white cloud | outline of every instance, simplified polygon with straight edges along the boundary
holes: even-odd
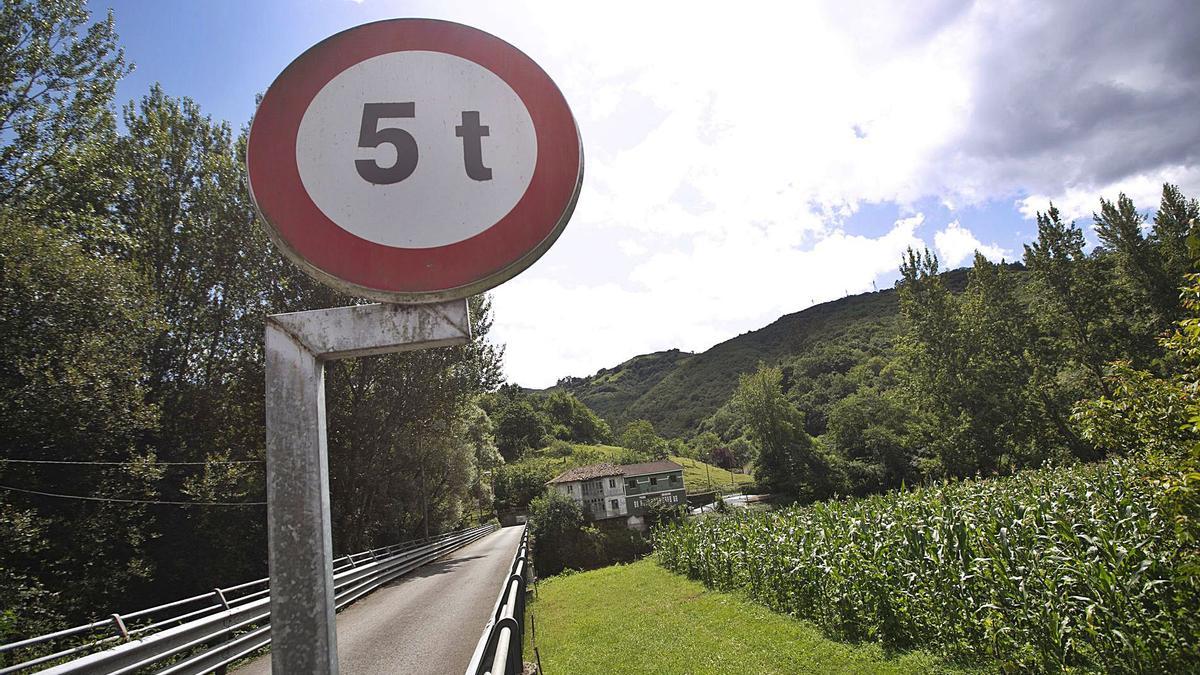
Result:
[[[1131,176],[1103,185],[1064,186],[1050,194],[1034,194],[1018,200],[1015,205],[1026,218],[1033,220],[1038,212],[1046,212],[1052,202],[1064,219],[1091,222],[1092,214],[1099,211],[1099,198],[1115,199],[1121,192],[1125,193],[1139,209],[1151,210],[1157,208],[1164,183],[1186,186],[1200,186],[1200,165],[1167,167],[1148,173]]]
[[[953,221],[945,228],[935,233],[934,238],[934,244],[939,257],[947,269],[953,269],[969,263],[977,251],[993,262],[998,262],[1003,259],[1012,257],[1010,253],[995,244],[987,245],[983,244],[969,229],[962,227],[958,221]]]
[[[676,347],[692,351],[704,349],[744,331],[762,326],[785,313],[851,293],[869,291],[878,276],[896,269],[905,248],[924,245],[914,232],[924,219],[919,215],[898,221],[888,233],[874,239],[834,231],[807,250],[778,244],[770,231],[750,231],[729,239],[701,237],[690,251],[660,251],[637,265],[623,281],[589,285],[544,275],[523,275],[494,291],[495,339],[507,344],[506,366],[513,379],[524,386],[547,386],[561,376],[589,374],[640,353]]]
[[[1148,1],[1132,11],[1123,3],[963,3],[947,0],[906,3],[741,3],[733,13],[682,2],[579,3],[529,0],[502,3],[448,2],[378,6],[379,15],[425,15],[460,21],[493,33],[526,51],[555,79],[573,107],[585,145],[588,176],[573,220],[554,249],[528,271],[496,290],[496,337],[508,344],[507,373],[521,384],[543,386],[564,375],[589,373],[645,351],[673,347],[702,349],[812,303],[867,289],[881,275],[893,273],[905,246],[923,246],[916,218],[899,222],[886,234],[871,239],[843,231],[845,217],[863,203],[895,203],[908,213],[924,198],[958,209],[1000,199],[1028,218],[1052,199],[1067,215],[1081,218],[1097,208],[1096,196],[1124,189],[1144,208],[1154,206],[1161,180],[1177,181],[1190,195],[1200,189],[1200,127],[1194,123],[1200,73],[1194,42],[1198,13]],[[948,265],[964,264],[975,249],[997,259],[1019,244],[1011,232],[952,222],[933,235],[934,245]]]

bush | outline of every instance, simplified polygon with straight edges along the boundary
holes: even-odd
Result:
[[[590,570],[620,562],[629,562],[649,553],[649,543],[641,533],[624,527],[624,521],[604,522],[586,525],[580,506],[574,500],[553,491],[533,501],[530,530],[533,541],[534,560],[538,575],[542,578],[562,573],[566,570]]]

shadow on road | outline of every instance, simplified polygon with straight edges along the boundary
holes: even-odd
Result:
[[[425,565],[385,585],[385,587],[390,587],[402,583],[407,579],[428,577],[446,573],[452,572],[464,563],[477,559],[487,557],[482,555],[469,556],[445,560],[438,560]]]

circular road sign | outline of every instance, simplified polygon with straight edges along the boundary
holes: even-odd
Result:
[[[322,282],[344,292],[387,302],[418,303],[462,298],[492,288],[526,269],[554,243],[572,214],[583,178],[582,142],[566,100],[548,75],[524,53],[490,34],[460,24],[428,19],[395,19],[362,25],[331,36],[303,53],[278,76],[258,106],[248,140],[247,163],[251,194],[275,244],[296,264]]]

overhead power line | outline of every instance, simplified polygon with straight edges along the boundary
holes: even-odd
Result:
[[[0,485],[0,489],[21,493],[58,498],[91,501],[136,504],[186,506],[264,506],[266,501],[240,502],[217,502],[146,500],[71,495],[30,490],[11,486]]]
[[[123,462],[91,461],[47,460],[0,458],[0,462],[39,464],[84,465],[125,466],[132,466],[146,464],[153,466],[204,466],[210,464],[263,464],[263,460],[214,460],[210,462],[141,462],[127,461]]]

